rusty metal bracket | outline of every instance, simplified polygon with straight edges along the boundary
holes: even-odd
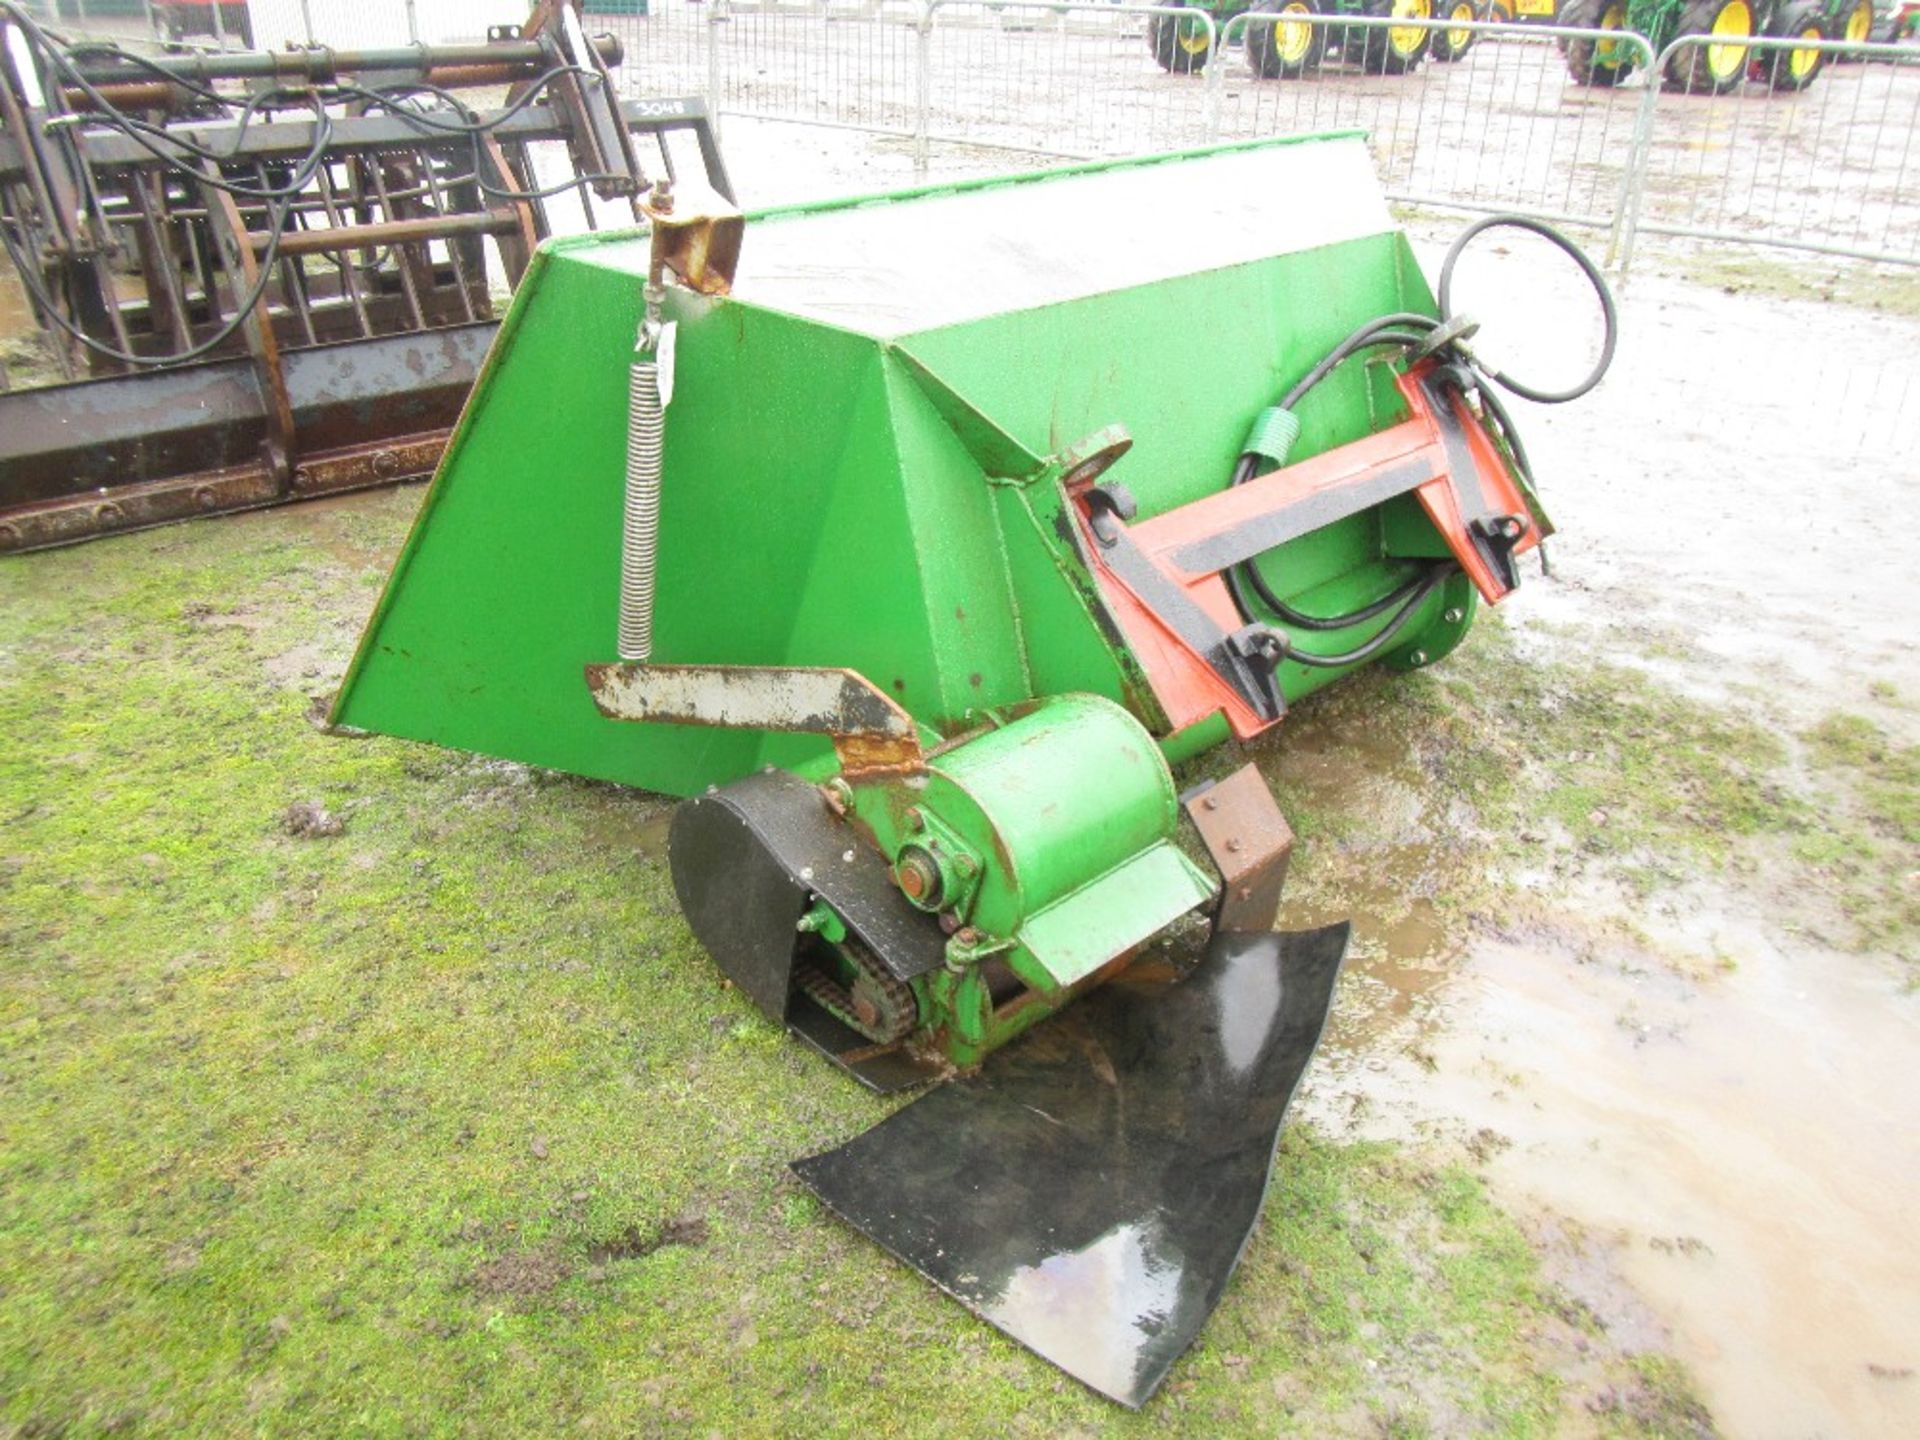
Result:
[[[610,37],[587,37],[567,0],[542,0],[527,24],[481,44],[168,56],[142,63],[86,46],[66,58],[112,104],[154,103],[153,134],[131,132],[87,93],[69,99],[44,79],[20,32],[0,22],[0,219],[39,323],[68,383],[0,391],[0,554],[431,473],[497,325],[492,275],[518,284],[549,224],[535,156],[566,143],[588,226],[642,219],[649,174],[674,175],[673,153],[693,141],[701,157],[675,213],[655,218],[660,265],[705,294],[725,293],[739,253],[741,223],[704,103],[696,97],[621,100],[608,69],[621,55]],[[461,127],[397,106],[369,106],[313,92],[328,114],[328,146],[313,164],[314,120],[268,108],[235,128],[251,82],[292,87],[423,73],[434,86],[514,86],[519,99],[503,108],[464,107]],[[524,94],[564,58],[573,66],[538,97]],[[190,82],[193,106],[166,103]],[[597,219],[595,205],[612,193],[619,202]]]
[[[1249,763],[1224,779],[1197,787],[1182,797],[1183,806],[1196,827],[1224,883],[1215,916],[1215,929],[1231,933],[1264,933],[1273,930],[1282,897],[1294,836],[1271,792],[1255,766]]]
[[[745,221],[740,211],[716,196],[694,208],[686,208],[666,183],[657,183],[639,205],[652,228],[651,283],[660,285],[664,271],[671,271],[681,282],[703,295],[728,295],[740,255]]]
[[[850,669],[769,666],[665,665],[623,662],[586,665],[586,683],[600,712],[610,719],[826,735],[832,739],[843,773],[849,777],[915,774],[925,769],[918,728],[905,710],[864,676]]]

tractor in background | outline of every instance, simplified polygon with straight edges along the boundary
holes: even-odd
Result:
[[[1723,94],[1751,77],[1778,91],[1801,91],[1812,83],[1830,56],[1814,48],[1756,51],[1741,42],[1757,37],[1790,38],[1818,42],[1836,38],[1864,43],[1872,31],[1872,0],[1566,0],[1556,23],[1562,27],[1638,32],[1658,54],[1682,35],[1712,36],[1712,43],[1684,48],[1667,60],[1659,81],[1666,90],[1692,94]],[[1611,87],[1620,85],[1636,68],[1636,49],[1607,39],[1561,39],[1559,43],[1573,79],[1584,86]]]
[[[1298,78],[1329,63],[1352,64],[1374,74],[1410,73],[1427,57],[1434,32],[1417,26],[1359,27],[1308,23],[1291,17],[1348,15],[1357,17],[1429,20],[1442,10],[1431,0],[1264,0],[1251,6],[1243,0],[1219,0],[1218,4],[1181,0],[1182,8],[1207,12],[1214,24],[1212,35],[1196,16],[1154,15],[1146,33],[1150,50],[1161,67],[1172,73],[1197,74],[1210,62],[1215,42],[1230,20],[1242,14],[1275,17],[1271,20],[1250,19],[1244,34],[1249,66],[1262,78]],[[1449,18],[1474,19],[1474,15],[1458,16],[1446,9]],[[1457,1],[1472,10],[1471,0]]]

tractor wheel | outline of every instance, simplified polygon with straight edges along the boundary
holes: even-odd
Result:
[[[1430,58],[1437,63],[1450,63],[1462,60],[1480,36],[1475,32],[1462,28],[1432,32],[1429,50]],[[1442,0],[1441,13],[1445,19],[1457,23],[1471,23],[1483,18],[1477,11],[1473,0]]]
[[[1320,66],[1325,46],[1325,28],[1292,17],[1310,16],[1318,13],[1314,0],[1287,0],[1268,9],[1253,11],[1247,25],[1245,44],[1249,64],[1262,78],[1298,78]],[[1270,24],[1264,17],[1268,13],[1275,17]]]
[[[1203,21],[1182,16],[1156,15],[1150,19],[1147,35],[1149,46],[1159,65],[1171,74],[1195,74],[1203,70],[1211,56],[1212,45],[1209,32]]]
[[[1515,12],[1512,0],[1490,0],[1485,9],[1484,19],[1490,23],[1510,24],[1515,22]],[[1553,23],[1564,23],[1557,20]]]
[[[1413,72],[1427,53],[1431,32],[1418,26],[1368,28],[1364,36],[1365,49],[1363,67],[1368,73],[1397,75]],[[1423,20],[1432,19],[1434,12],[1434,0],[1370,0],[1365,13],[1375,16]]]
[[[1699,35],[1710,37],[1710,43],[1686,46],[1669,59],[1664,80],[1665,88],[1686,93],[1719,94],[1736,89],[1745,77],[1752,50],[1742,42],[1756,33],[1750,0],[1693,0],[1682,11],[1677,33],[1682,36]]]
[[[1634,50],[1611,41],[1587,39],[1563,40],[1559,42],[1571,75],[1579,84],[1595,87],[1616,87],[1634,71]],[[1580,29],[1627,30],[1627,0],[1570,0],[1554,23],[1563,27]]]
[[[1875,23],[1873,0],[1857,0],[1850,9],[1839,11],[1834,19],[1830,37],[1855,45],[1873,43]],[[1833,62],[1847,64],[1860,63],[1861,57],[1851,54],[1837,54],[1830,57]]]
[[[1776,91],[1799,91],[1811,85],[1828,57],[1817,49],[1770,50],[1760,58],[1769,86]],[[1783,8],[1770,33],[1780,37],[1819,41],[1827,38],[1825,24],[1816,0],[1800,0]]]

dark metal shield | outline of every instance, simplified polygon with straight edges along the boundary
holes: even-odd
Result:
[[[1284,1113],[1322,1032],[1350,930],[1345,924],[1295,934],[1217,935],[1192,977],[1173,985],[1111,983],[988,1060],[978,1076],[943,1086],[836,1150],[795,1162],[792,1168],[832,1209],[992,1324],[1098,1392],[1133,1408],[1145,1403],[1211,1314],[1248,1241],[1263,1200]]]

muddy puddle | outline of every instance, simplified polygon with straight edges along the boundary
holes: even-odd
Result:
[[[1890,1436],[1920,1434],[1920,1248],[1913,1244],[1912,1203],[1920,1191],[1920,1092],[1909,1083],[1915,1056],[1913,998],[1859,959],[1785,946],[1741,913],[1737,897],[1698,885],[1646,923],[1699,950],[1704,975],[1690,979],[1594,923],[1594,904],[1568,903],[1564,924],[1472,940],[1463,955],[1442,956],[1425,927],[1379,935],[1356,956],[1307,1112],[1337,1134],[1455,1144],[1477,1161],[1504,1202],[1524,1212],[1542,1206],[1612,1244],[1617,1269],[1666,1326],[1665,1344],[1694,1370],[1725,1433],[1740,1436]]]

